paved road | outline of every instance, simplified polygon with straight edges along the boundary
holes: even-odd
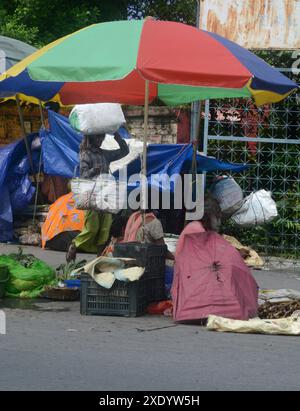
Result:
[[[79,316],[79,303],[35,302],[7,302],[3,303],[7,318],[7,336],[0,335],[0,390],[123,390],[288,390],[300,390],[300,350],[299,337],[222,334],[211,332],[197,326],[175,325],[170,318],[145,316],[137,319],[110,317],[89,317]],[[292,273],[274,273],[261,271],[254,274],[262,287],[287,288],[300,289],[299,275]],[[63,254],[34,250],[35,254],[57,265],[63,260]],[[0,253],[10,251],[14,248],[0,245]]]

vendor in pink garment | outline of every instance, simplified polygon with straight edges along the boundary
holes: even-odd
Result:
[[[145,227],[143,233],[143,222],[142,211],[140,210],[133,213],[129,219],[126,226],[124,238],[124,242],[143,242],[143,240],[147,243],[159,245],[165,245],[164,237],[164,233],[162,225],[160,221],[153,212],[149,211],[145,211]],[[174,259],[174,255],[168,250],[167,259]]]
[[[214,231],[218,232],[220,228],[221,224],[221,210],[219,205],[217,201],[211,197],[207,197],[205,200],[204,210],[204,214],[203,218],[199,221],[194,221],[190,222],[186,225],[179,238],[177,243],[176,252],[175,258],[182,250],[185,239],[186,236],[191,234],[198,233],[202,233],[206,231]]]
[[[201,221],[195,221],[187,225],[181,235],[177,244],[174,275],[171,291],[173,306],[173,319],[177,322],[184,322],[193,323],[205,320],[211,315],[215,315],[227,318],[247,321],[257,315],[258,301],[258,286],[253,276],[236,249],[217,233],[221,222],[221,213],[218,204],[210,198],[206,198],[204,216]]]

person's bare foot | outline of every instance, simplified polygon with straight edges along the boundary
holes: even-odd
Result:
[[[68,263],[72,262],[70,261],[74,261],[76,260],[76,256],[77,250],[75,244],[72,243],[69,247],[66,257],[67,264]]]

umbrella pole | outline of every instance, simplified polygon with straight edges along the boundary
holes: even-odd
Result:
[[[201,141],[201,137],[200,133],[202,116],[202,101],[199,101],[199,107],[198,118],[196,124],[195,131],[195,135],[193,139],[193,156],[192,165],[193,181],[197,171],[197,151]]]
[[[39,107],[41,122],[42,127],[45,128],[46,128],[45,124],[45,120],[44,113],[41,101],[39,99]]]
[[[15,96],[18,111],[23,138],[25,143],[27,153],[31,170],[34,178],[35,183],[37,183],[34,171],[33,163],[32,159],[31,152],[29,144],[27,137],[25,126],[24,119],[21,107],[20,100],[18,95]]]
[[[196,181],[197,167],[197,150],[200,144],[200,131],[201,119],[202,105],[202,101],[201,100],[194,102],[192,107],[193,109],[191,121],[192,120],[191,140],[194,144],[193,148],[192,171],[192,177],[193,181]],[[200,0],[197,0],[196,9],[196,27],[200,30],[200,20],[201,4]]]
[[[35,196],[34,209],[33,220],[33,224],[35,224],[37,209],[37,205],[39,193],[40,183],[41,168],[42,162],[42,145],[40,149],[39,167],[38,172],[38,176]],[[44,129],[45,127],[45,121],[42,104],[40,100],[39,101],[39,107],[41,120],[41,124]]]
[[[142,174],[141,189],[141,202],[142,218],[143,224],[142,228],[143,236],[143,243],[145,240],[145,234],[146,212],[146,200],[147,192],[146,194],[147,186],[146,182],[147,176],[147,151],[148,129],[149,107],[149,82],[147,79],[145,82],[145,93],[144,116],[144,133],[143,144],[142,167],[142,171],[141,176]]]

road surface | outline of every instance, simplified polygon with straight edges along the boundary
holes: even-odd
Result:
[[[79,316],[79,303],[47,302],[43,301],[27,302],[5,300],[1,306],[7,317],[7,335],[0,335],[0,390],[91,390],[100,392],[110,390],[126,391],[131,390],[144,391],[187,390],[191,391],[214,390],[300,390],[300,341],[297,337],[226,334],[211,332],[198,326],[176,325],[170,317],[146,316],[138,318],[94,317]],[[261,271],[254,273],[261,287],[286,288],[300,289],[300,274]],[[63,262],[64,254],[29,248],[33,253],[56,266]],[[16,247],[0,245],[0,253],[15,251]]]

